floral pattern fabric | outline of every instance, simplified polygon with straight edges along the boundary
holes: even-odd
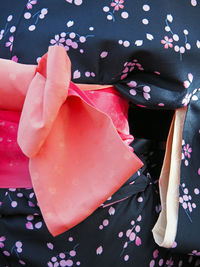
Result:
[[[178,226],[176,238],[172,249],[159,248],[152,239],[151,231],[160,209],[155,182],[159,176],[157,168],[152,181],[146,184],[147,173],[139,175],[138,184],[134,182],[128,192],[123,187],[113,196],[115,200],[113,205],[106,203],[85,221],[61,236],[54,239],[48,234],[43,221],[32,189],[0,189],[0,226],[0,266],[73,266],[151,266],[200,266],[199,258],[200,252],[199,220],[200,190],[200,125],[199,121],[200,97],[199,75],[200,45],[199,23],[200,5],[199,0],[170,0],[161,2],[157,0],[105,0],[101,1],[83,0],[62,0],[58,3],[52,0],[23,0],[19,2],[9,0],[0,2],[0,57],[23,63],[36,64],[47,51],[49,45],[59,45],[65,48],[72,63],[72,80],[76,83],[111,84],[128,99],[133,103],[130,112],[130,118],[136,118],[135,122],[130,120],[135,137],[151,139],[153,135],[154,140],[165,141],[167,132],[166,126],[171,120],[171,114],[178,108],[188,106],[183,132],[181,174],[180,181]],[[144,151],[138,153],[139,157],[144,158]],[[31,257],[31,250],[37,257]],[[163,113],[166,119],[163,123]],[[136,140],[133,145],[137,146]],[[138,192],[133,191],[138,188]]]

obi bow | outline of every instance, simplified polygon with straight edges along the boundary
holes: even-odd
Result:
[[[76,225],[86,218],[124,183],[129,177],[141,167],[142,163],[121,139],[114,126],[110,117],[96,108],[83,91],[71,82],[71,63],[63,47],[51,46],[47,54],[42,57],[38,65],[25,65],[6,60],[0,60],[0,108],[8,110],[22,110],[18,130],[18,143],[22,151],[29,159],[29,170],[32,184],[44,219],[49,230],[53,236],[60,234]]]

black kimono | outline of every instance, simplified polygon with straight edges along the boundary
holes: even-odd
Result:
[[[72,63],[72,81],[79,84],[90,84],[113,85],[126,99],[130,100],[129,117],[130,130],[134,137],[132,145],[137,156],[143,161],[144,165],[139,171],[132,175],[119,190],[84,221],[57,237],[53,237],[47,229],[39,208],[33,188],[0,188],[0,267],[11,267],[25,266],[34,267],[46,266],[119,267],[127,266],[144,267],[165,266],[176,267],[200,266],[200,234],[199,229],[200,211],[200,123],[198,118],[200,110],[199,66],[200,56],[200,5],[197,0],[162,1],[110,0],[97,1],[87,0],[29,0],[13,1],[9,0],[0,2],[0,57],[26,64],[37,64],[50,45],[64,46]],[[178,195],[174,196],[176,208],[175,215],[175,235],[170,245],[159,238],[168,240],[167,227],[170,235],[170,228],[174,226],[170,211],[173,207],[167,202],[171,195],[166,192],[161,197],[161,203],[159,193],[159,177],[164,175],[163,158],[167,162],[167,155],[171,154],[171,164],[173,164],[173,143],[168,140],[173,140],[179,126],[175,126],[178,116],[177,110],[184,110],[184,122],[181,138],[182,143],[178,150],[181,154],[180,163],[177,168],[180,174],[176,182]],[[168,216],[163,225],[167,228],[160,234],[158,228],[154,228],[162,209]],[[173,138],[168,137],[170,126]],[[156,229],[152,235],[152,228]]]

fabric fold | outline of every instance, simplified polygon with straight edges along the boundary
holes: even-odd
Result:
[[[63,47],[54,46],[49,48],[48,52],[40,61],[38,67],[31,66],[27,77],[31,77],[29,85],[23,88],[24,103],[20,120],[18,134],[18,142],[23,152],[29,159],[29,168],[31,179],[44,219],[49,230],[53,236],[60,234],[76,225],[86,218],[111,195],[120,188],[125,181],[143,165],[139,159],[120,138],[110,117],[96,108],[84,93],[70,81],[71,77],[71,63]],[[17,87],[10,84],[7,76],[4,76],[4,86],[1,92],[5,93],[6,87],[10,87],[11,95],[15,94],[15,88]],[[15,80],[19,87],[22,82],[21,78]],[[19,109],[21,108],[23,97],[19,100]],[[5,61],[1,61],[2,70]],[[26,69],[26,65],[23,66],[22,72]]]
[[[170,129],[167,141],[166,151],[162,168],[160,176],[159,183],[161,202],[162,210],[156,223],[152,231],[157,244],[163,247],[169,248],[173,247],[177,231],[178,220],[179,198],[180,171],[181,163],[181,154],[182,136],[184,124],[185,116],[187,111],[187,107],[185,108],[177,109],[173,118]]]

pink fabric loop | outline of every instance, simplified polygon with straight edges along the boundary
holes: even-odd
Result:
[[[37,68],[32,66],[28,72],[25,65],[21,70],[26,72],[26,89],[23,85],[23,75],[12,74],[21,77],[12,84],[8,76],[9,67],[4,77],[2,76],[4,87],[0,91],[6,102],[7,91],[12,96],[19,93],[19,100],[14,107],[21,109],[23,95],[25,99],[20,120],[18,134],[18,141],[22,150],[29,158],[29,168],[31,179],[44,219],[49,230],[54,236],[60,234],[76,225],[86,218],[123,184],[128,178],[142,166],[142,162],[138,158],[121,139],[110,117],[98,109],[88,96],[71,82],[70,61],[63,47],[54,46],[49,48],[48,54],[42,58]],[[0,61],[0,74],[4,67],[4,63],[9,65],[7,61]],[[0,103],[0,108],[5,107],[5,103]],[[20,88],[21,83],[23,88],[16,92],[16,88]],[[13,107],[8,100],[8,108]],[[12,68],[12,73],[16,69]],[[15,65],[18,72],[19,68]]]
[[[18,142],[23,152],[30,158],[37,154],[43,144],[49,133],[58,113],[61,106],[65,101],[67,97],[69,84],[71,79],[70,72],[67,70],[71,69],[71,63],[64,49],[55,49],[51,46],[49,49],[49,53],[42,57],[36,70],[35,75],[29,86],[26,96],[21,116],[18,134]],[[24,138],[24,129],[26,132],[26,138]]]

